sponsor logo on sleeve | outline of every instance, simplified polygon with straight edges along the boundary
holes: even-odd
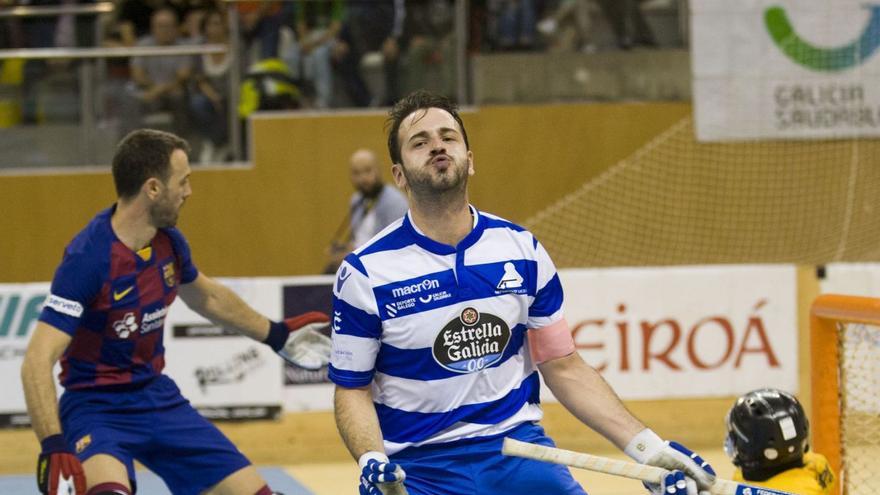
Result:
[[[446,369],[458,373],[470,373],[484,369],[499,361],[511,338],[510,328],[504,320],[494,315],[480,312],[472,307],[467,307],[454,319],[445,325],[438,334],[432,348],[433,356],[436,362]]]
[[[82,305],[78,302],[60,297],[51,293],[46,300],[45,305],[55,311],[69,316],[76,317],[82,316],[84,309]]]
[[[341,292],[343,286],[347,280],[352,274],[352,272],[349,272],[347,266],[343,266],[340,272],[336,282],[336,291],[337,293]]]

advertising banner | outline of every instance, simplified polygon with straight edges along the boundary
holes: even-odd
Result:
[[[692,63],[695,115],[697,138],[702,141],[757,139],[799,139],[880,136],[880,57],[876,53],[880,43],[880,3],[857,0],[817,0],[808,2],[795,0],[692,0],[691,5]]]
[[[575,343],[584,359],[598,370],[623,399],[671,399],[738,395],[758,387],[775,387],[797,393],[797,337],[796,272],[793,266],[755,266],[647,268],[588,270],[561,270],[560,276],[565,292],[565,313],[574,333]]]

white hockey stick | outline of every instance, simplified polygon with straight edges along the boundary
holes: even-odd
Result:
[[[501,453],[505,455],[521,457],[625,477],[651,483],[659,483],[668,471],[663,468],[607,458],[561,449],[524,442],[505,437]],[[710,494],[715,495],[795,495],[790,493],[767,488],[763,488],[727,480],[717,479],[710,489]]]

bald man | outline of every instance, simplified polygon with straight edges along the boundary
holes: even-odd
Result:
[[[363,244],[381,231],[392,222],[404,216],[408,208],[407,199],[396,187],[383,183],[379,157],[371,150],[362,148],[355,151],[349,159],[350,178],[355,191],[350,198],[348,221],[337,233],[329,253],[330,261],[325,269],[325,273],[335,273],[337,267],[346,254]]]

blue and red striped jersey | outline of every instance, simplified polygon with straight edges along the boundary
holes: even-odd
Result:
[[[111,216],[115,210],[114,206],[99,213],[66,247],[62,261],[54,276],[50,293],[40,316],[40,320],[70,335],[73,339],[62,356],[60,382],[67,389],[86,389],[95,387],[137,385],[161,374],[164,364],[163,328],[166,313],[177,295],[178,286],[195,280],[199,273],[192,261],[188,243],[177,228],[160,229],[148,245],[135,253],[116,237],[111,226]]]

